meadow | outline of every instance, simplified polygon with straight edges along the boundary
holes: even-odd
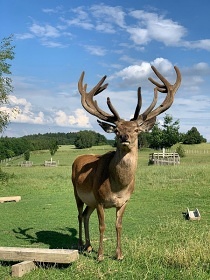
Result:
[[[135,190],[129,202],[123,218],[122,246],[124,258],[121,262],[114,259],[116,242],[115,225],[115,209],[106,210],[106,228],[104,241],[105,257],[103,262],[98,263],[96,259],[99,238],[97,214],[94,212],[90,220],[90,232],[94,252],[80,254],[79,260],[69,265],[50,265],[44,266],[23,276],[23,280],[35,279],[39,280],[86,279],[158,279],[195,280],[210,279],[210,144],[204,144],[185,147],[184,149],[198,152],[188,152],[179,166],[148,166],[148,161],[150,150],[139,151],[139,160],[136,178]],[[59,160],[59,167],[43,167],[44,160],[50,160],[49,151],[39,151],[31,153],[30,160],[34,162],[32,167],[21,167],[17,164],[21,159],[16,160],[1,166],[4,171],[12,175],[7,184],[0,185],[0,196],[21,196],[21,202],[0,203],[0,246],[28,247],[41,248],[76,248],[78,239],[77,209],[75,204],[71,179],[71,165],[76,156],[83,153],[104,153],[112,148],[108,146],[94,147],[90,149],[78,150],[71,146],[61,146],[52,160]],[[11,268],[12,262],[4,262],[0,260],[0,279],[11,280]],[[201,214],[201,221],[187,221],[183,215],[187,208],[191,210],[198,208]]]

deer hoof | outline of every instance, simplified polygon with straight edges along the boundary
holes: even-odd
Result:
[[[86,252],[91,253],[93,249],[91,245],[90,245],[86,247],[85,245],[85,251],[88,251]]]
[[[103,255],[99,255],[97,258],[98,262],[100,262],[104,260],[104,256]]]
[[[124,258],[124,256],[122,255],[117,255],[116,258],[118,261],[122,261]]]

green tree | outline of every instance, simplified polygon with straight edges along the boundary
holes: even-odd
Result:
[[[149,144],[150,148],[156,149],[169,148],[178,142],[179,142],[179,120],[175,120],[177,121],[173,122],[173,117],[167,114],[166,114],[164,118],[164,122],[161,129],[158,125],[158,123],[156,123],[152,130],[148,139],[149,139]]]
[[[9,76],[11,73],[10,69],[11,65],[8,62],[8,60],[13,60],[14,58],[14,46],[12,46],[12,41],[13,37],[12,35],[8,37],[3,39],[0,44],[0,106],[4,105],[9,103],[8,99],[8,95],[13,91],[12,80]],[[4,110],[0,110],[0,134],[9,122],[9,113]]]
[[[185,151],[182,145],[179,145],[176,149],[176,151],[179,155],[181,157],[185,157],[186,155]]]
[[[158,123],[156,123],[153,128],[152,131],[151,130],[148,140],[149,138],[149,147],[153,149],[157,149],[155,150],[162,148],[162,130],[159,128]]]
[[[58,146],[58,142],[56,140],[52,140],[50,143],[49,149],[51,156],[51,163],[52,161],[52,157],[57,151],[59,147]]]
[[[139,134],[138,137],[138,145],[139,149],[141,148],[145,148],[149,147],[149,135],[151,135],[147,132],[143,132]]]
[[[196,144],[205,143],[207,141],[199,132],[196,127],[193,127],[188,131],[187,132],[183,138],[184,138],[183,143],[186,144]]]
[[[27,149],[24,153],[24,159],[25,161],[29,161],[30,157],[30,151],[28,150]]]
[[[90,131],[84,130],[86,131],[82,131],[78,132],[76,138],[74,142],[75,147],[79,149],[88,148],[92,147],[94,143],[95,138],[94,137],[93,133]]]
[[[169,148],[171,147],[178,142],[179,142],[179,120],[175,120],[177,121],[173,122],[173,117],[170,115],[166,114],[164,118],[164,121],[162,133],[162,148]]]

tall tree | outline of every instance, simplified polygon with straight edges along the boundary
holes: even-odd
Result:
[[[92,131],[90,131],[84,130],[86,131],[82,131],[78,132],[74,143],[75,147],[79,149],[88,148],[92,147],[94,143],[94,135]]]
[[[164,121],[162,133],[162,148],[169,148],[171,147],[178,142],[179,142],[179,120],[173,121],[173,117],[171,115],[167,114],[166,114],[164,118]]]
[[[158,125],[158,123],[156,123],[151,132],[149,138],[150,148],[156,149],[169,148],[178,142],[179,142],[179,120],[173,121],[173,117],[167,114],[166,114],[164,118],[164,122],[161,129]]]
[[[58,146],[58,142],[56,140],[52,140],[50,143],[49,149],[51,156],[51,163],[52,161],[52,157],[57,151],[59,147]]]
[[[8,99],[8,95],[13,91],[12,80],[12,79],[8,76],[12,74],[10,70],[11,64],[8,63],[8,60],[13,60],[14,58],[14,47],[12,43],[13,36],[12,35],[8,37],[3,39],[0,44],[0,106],[4,105],[9,103]],[[0,134],[9,122],[9,114],[4,110],[0,110]]]
[[[158,123],[156,123],[153,128],[149,136],[149,147],[157,150],[158,149],[162,148],[162,131],[160,127],[159,129]]]
[[[186,144],[199,144],[204,142],[205,143],[207,141],[199,132],[196,127],[192,127],[189,131],[188,130],[184,137],[183,143]]]

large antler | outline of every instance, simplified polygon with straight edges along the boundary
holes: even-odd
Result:
[[[152,102],[150,106],[140,115],[139,115],[141,107],[141,91],[139,87],[138,92],[138,102],[136,108],[136,109],[133,120],[139,120],[143,121],[147,120],[147,121],[154,118],[168,109],[172,104],[174,100],[174,96],[179,87],[181,83],[181,74],[178,68],[179,67],[174,66],[177,76],[176,81],[173,85],[168,82],[158,71],[154,66],[150,66],[156,75],[163,83],[164,84],[161,84],[151,78],[148,79],[156,86],[154,89],[154,97]],[[166,97],[160,106],[155,109],[154,108],[157,102],[158,92],[167,93]]]
[[[116,123],[115,122],[120,120],[120,116],[119,115],[113,106],[111,102],[109,96],[107,99],[107,104],[109,108],[113,115],[107,113],[98,107],[97,103],[93,98],[93,97],[101,92],[108,87],[108,83],[103,85],[104,82],[106,78],[106,76],[103,77],[99,82],[90,92],[86,92],[87,87],[87,83],[83,85],[83,81],[85,73],[83,70],[78,83],[78,89],[81,95],[81,102],[83,106],[86,111],[102,120],[112,123]]]

